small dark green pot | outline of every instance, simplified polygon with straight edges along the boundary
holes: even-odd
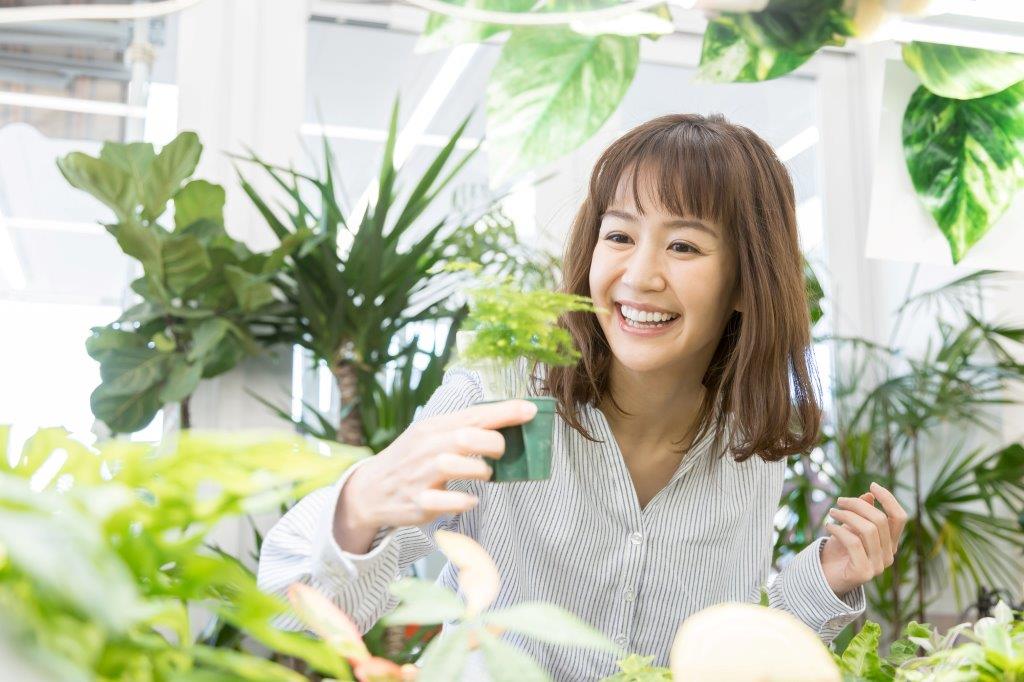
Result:
[[[523,424],[498,429],[505,439],[505,453],[500,459],[487,459],[493,470],[491,481],[498,482],[550,479],[552,443],[556,400],[550,397],[529,397],[524,399],[537,405],[538,411],[532,420]],[[489,400],[482,403],[502,402],[498,400]]]

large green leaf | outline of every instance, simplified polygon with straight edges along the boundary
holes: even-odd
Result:
[[[194,235],[174,233],[163,241],[162,253],[164,270],[167,286],[174,292],[180,294],[191,286],[200,282],[207,276],[212,267],[211,260],[199,240]]]
[[[146,345],[145,339],[135,332],[109,327],[95,327],[91,329],[91,334],[86,341],[86,352],[94,359],[103,363],[107,358],[126,348],[140,348]]]
[[[246,351],[242,343],[232,336],[226,336],[205,356],[203,374],[203,378],[211,378],[231,369],[246,356]]]
[[[469,654],[468,631],[466,627],[458,627],[441,633],[430,642],[423,654],[420,661],[422,665],[416,682],[448,682],[461,679],[461,674]]]
[[[229,649],[204,646],[192,646],[187,650],[194,656],[196,661],[217,669],[216,673],[206,670],[193,672],[207,676],[187,679],[202,680],[223,680],[227,682],[237,682],[241,680],[250,680],[256,682],[307,682],[307,677],[281,664],[246,653]],[[175,678],[175,682],[180,682],[180,678]]]
[[[216,316],[203,322],[194,330],[192,341],[192,347],[188,355],[188,361],[201,360],[212,352],[230,330],[232,325],[226,320]]]
[[[488,672],[493,682],[547,682],[551,679],[544,669],[526,653],[494,636],[484,629],[477,629],[477,633],[487,666]]]
[[[115,225],[108,225],[107,229],[117,240],[119,246],[124,253],[140,261],[147,276],[155,281],[162,281],[163,274],[162,244],[165,233],[162,228],[144,226],[133,218],[129,218]]]
[[[415,46],[415,52],[420,53],[446,48],[465,43],[479,43],[512,27],[505,25],[471,21],[460,19],[437,13],[430,13],[421,35]],[[456,0],[453,4],[479,9],[504,12],[527,12],[536,4],[536,0]]]
[[[881,682],[886,679],[882,670],[882,662],[878,654],[879,641],[881,630],[877,623],[868,621],[857,635],[850,641],[838,662],[843,673],[847,673],[864,682]],[[891,674],[887,679],[892,679]]]
[[[162,405],[160,394],[174,356],[146,346],[146,337],[142,334],[107,328],[94,328],[93,334],[87,341],[87,350],[92,357],[100,361],[101,384],[93,391],[90,400],[93,414],[117,433],[129,433],[140,429],[150,422]]]
[[[992,95],[970,100],[959,100],[937,96],[922,85],[912,96],[904,116],[902,135],[907,166],[916,192],[927,210],[932,214],[950,245],[954,264],[960,262],[970,247],[980,240],[1003,214],[1024,182],[1024,82]]]
[[[791,72],[809,59],[824,45],[843,45],[847,36],[854,35],[850,19],[843,10],[843,0],[771,0],[767,8],[759,12],[723,13],[710,21],[704,33],[698,82],[753,82],[773,79]]]
[[[143,183],[144,193],[142,197],[143,217],[151,221],[156,220],[166,209],[167,203],[180,189],[182,182],[193,174],[198,163],[202,148],[197,135],[193,132],[188,131],[180,133],[173,141],[165,145],[149,167],[149,171]]]
[[[106,383],[102,383],[94,390],[90,397],[90,404],[93,414],[116,433],[130,433],[140,430],[150,423],[162,406],[159,397],[160,386],[151,387],[140,394],[112,392]]]
[[[497,611],[485,612],[480,619],[488,625],[495,625],[548,643],[566,646],[576,646],[614,653],[621,653],[621,649],[598,630],[567,611],[551,604],[539,602],[525,602]]]
[[[240,308],[245,312],[253,312],[274,301],[273,288],[266,275],[256,275],[246,272],[243,268],[227,265],[224,269],[225,277],[236,297]]]
[[[202,363],[189,363],[179,357],[172,366],[166,381],[163,385],[158,397],[161,403],[173,403],[182,401],[193,393],[199,384],[202,375],[203,367]]]
[[[101,376],[109,394],[122,394],[129,395],[141,392],[160,382],[165,378],[168,367],[168,355],[151,348],[140,347],[138,348],[124,348],[115,353],[110,354],[101,364]]]
[[[618,36],[583,36],[565,28],[529,28],[516,30],[504,46],[487,87],[487,135],[490,141],[489,156],[493,184],[499,184],[515,173],[536,167],[577,148],[592,136],[616,109],[634,77],[639,57],[639,38]]]
[[[132,177],[123,169],[80,152],[73,152],[57,160],[58,168],[71,185],[88,193],[112,209],[119,221],[127,221],[132,217],[136,203],[136,196]]]
[[[61,503],[58,497],[48,495],[39,499],[57,505],[67,513],[62,517],[50,514],[44,509],[25,509],[22,503],[13,509],[5,506],[24,484],[21,480],[7,475],[0,475],[0,546],[4,547],[5,561],[22,570],[30,570],[38,584],[48,597],[62,600],[73,607],[80,615],[95,619],[114,631],[123,631],[140,618],[148,614],[131,575],[123,564],[106,546],[103,538],[96,527]]]
[[[1024,80],[1024,54],[996,52],[954,45],[915,42],[903,44],[902,53],[904,61],[918,76],[926,88],[939,96],[957,99],[972,99],[993,94]]]
[[[150,166],[156,155],[152,144],[145,142],[121,143],[107,141],[102,145],[99,159],[124,171],[131,177],[133,197],[133,208],[139,202],[145,191],[143,186],[144,180],[148,173]]]
[[[570,22],[570,28],[576,32],[585,35],[598,35],[643,36],[655,41],[666,35],[674,33],[675,29],[671,12],[666,3],[649,9],[609,19]],[[596,3],[591,0],[555,0],[551,11],[567,11],[605,7],[613,7],[621,3],[600,1]]]
[[[203,180],[193,180],[184,186],[174,197],[174,216],[176,229],[181,230],[201,219],[206,219],[220,225],[224,223],[223,212],[225,201],[225,190],[219,185],[213,184]]]
[[[390,591],[402,601],[402,605],[384,617],[385,623],[392,625],[419,624],[432,624],[455,620],[463,616],[466,608],[465,603],[456,595],[446,588],[429,581],[410,578],[405,578],[389,586]]]

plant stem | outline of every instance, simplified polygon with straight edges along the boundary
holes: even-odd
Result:
[[[894,562],[891,568],[891,587],[893,610],[891,623],[893,630],[893,639],[898,638],[902,628],[903,619],[900,598],[901,562],[900,554],[898,550],[894,554]],[[888,424],[888,409],[883,406],[883,413],[885,417],[885,464],[888,483],[892,490],[896,490],[896,473],[893,458],[893,451],[892,434]]]
[[[919,271],[919,264],[915,263],[913,267],[912,273],[908,283],[907,289],[902,301],[898,315],[891,333],[889,341],[887,345],[890,349],[892,347],[901,325],[904,313],[906,309],[906,304],[910,297]]]
[[[914,473],[915,515],[916,530],[915,538],[917,565],[918,599],[918,622],[927,622],[925,616],[925,587],[926,569],[925,565],[926,555],[923,540],[922,505],[921,498],[920,461],[918,442],[918,436],[915,431],[911,439]]]
[[[358,377],[356,368],[350,361],[340,360],[333,365],[332,370],[338,386],[341,406],[353,406],[341,420],[337,430],[337,440],[342,443],[353,445],[365,445],[362,416],[358,404]]]

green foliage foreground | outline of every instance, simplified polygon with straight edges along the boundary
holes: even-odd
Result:
[[[188,606],[200,606],[251,639],[276,652],[303,659],[316,669],[340,679],[351,679],[344,661],[318,639],[274,628],[270,621],[288,608],[283,601],[259,591],[252,572],[233,557],[207,544],[207,536],[218,522],[235,516],[272,510],[334,480],[364,452],[359,448],[324,444],[281,433],[220,434],[191,432],[158,446],[115,439],[94,450],[74,440],[62,429],[43,429],[28,440],[18,457],[0,457],[0,640],[38,671],[38,679],[209,682],[216,680],[305,680],[297,671],[234,647],[219,647],[200,642],[191,630]],[[9,429],[0,426],[0,452],[7,453]]]

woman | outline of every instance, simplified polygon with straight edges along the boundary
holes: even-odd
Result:
[[[551,480],[505,484],[486,483],[491,471],[484,458],[500,458],[505,444],[497,428],[530,420],[533,404],[516,400],[473,406],[482,396],[479,375],[466,369],[451,369],[414,424],[384,451],[350,469],[336,485],[307,496],[270,531],[263,545],[258,581],[267,590],[282,592],[295,580],[310,583],[330,594],[364,631],[397,604],[386,588],[404,568],[433,550],[432,533],[441,527],[474,537],[495,558],[503,581],[496,608],[534,599],[562,605],[631,651],[652,656],[664,666],[680,621],[708,605],[728,601],[758,601],[771,564],[773,523],[781,496],[787,456],[812,449],[818,441],[821,415],[812,380],[809,323],[791,180],[770,146],[752,132],[717,115],[669,115],[645,123],[616,140],[595,164],[586,198],[574,221],[564,254],[564,291],[591,296],[606,313],[573,313],[563,320],[583,354],[575,368],[536,368],[528,393],[552,395],[558,402]],[[889,491],[875,485],[860,498],[841,498],[828,533],[801,551],[767,588],[771,606],[794,613],[827,643],[866,608],[862,585],[891,565],[907,515]],[[559,680],[593,680],[615,672],[614,655],[509,637]],[[439,581],[455,588],[456,572],[448,563]]]

